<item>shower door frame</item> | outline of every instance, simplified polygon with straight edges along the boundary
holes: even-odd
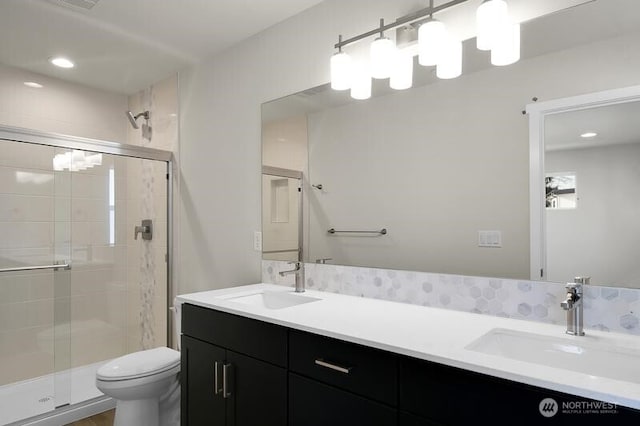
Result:
[[[66,149],[74,149],[147,160],[161,161],[166,163],[167,167],[166,173],[167,193],[167,246],[166,261],[167,283],[167,304],[165,312],[167,319],[166,339],[168,347],[174,347],[173,328],[174,319],[169,314],[172,305],[173,285],[173,195],[174,156],[172,152],[158,149],[101,140],[45,132],[23,128],[0,125],[0,140],[34,144]]]

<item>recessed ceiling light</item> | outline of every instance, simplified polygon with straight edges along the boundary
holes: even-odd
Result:
[[[49,62],[58,67],[65,68],[72,68],[76,65],[73,62],[66,58],[62,57],[54,57],[49,60]]]
[[[592,138],[598,135],[594,132],[587,132],[580,135],[582,136],[580,137],[585,138]]]
[[[28,81],[23,83],[25,84],[23,85],[33,88],[43,88],[44,86],[40,84],[35,82]]]

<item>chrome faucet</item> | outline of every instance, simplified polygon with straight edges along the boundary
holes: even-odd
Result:
[[[305,280],[304,267],[304,263],[299,261],[289,262],[289,264],[294,264],[294,269],[285,271],[280,271],[279,274],[282,277],[287,276],[285,275],[295,274],[295,292],[300,293],[305,292]]]
[[[566,333],[571,335],[582,336],[585,334],[583,330],[583,285],[587,284],[588,285],[590,281],[590,277],[576,277],[573,283],[567,283],[566,286],[567,291],[566,298],[560,305],[563,309],[567,311],[567,328]]]

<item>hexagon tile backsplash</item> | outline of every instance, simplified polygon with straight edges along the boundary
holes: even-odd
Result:
[[[567,314],[559,307],[566,294],[564,284],[559,283],[453,275],[322,264],[305,263],[306,287],[310,289],[433,307],[556,324],[565,324]],[[586,286],[584,298],[584,319],[586,328],[640,335],[640,290],[612,287]],[[293,286],[293,276],[279,277],[278,271],[291,268],[286,262],[263,260],[262,265],[262,282]]]

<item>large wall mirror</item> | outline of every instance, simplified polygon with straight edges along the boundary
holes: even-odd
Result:
[[[541,102],[638,84],[640,61],[640,4],[630,0],[599,0],[523,23],[522,30],[522,61],[507,67],[490,67],[488,57],[474,48],[475,40],[465,41],[463,75],[455,80],[438,80],[428,68],[416,66],[413,89],[390,92],[385,81],[374,82],[374,97],[365,101],[353,101],[348,93],[332,91],[327,84],[263,104],[263,165],[302,172],[302,260],[348,265],[522,279],[541,279],[531,248],[532,238],[530,192],[529,117],[522,112],[534,97]],[[571,173],[575,171],[573,196],[579,208],[587,193],[578,165],[562,165],[549,176],[551,185],[561,186],[552,202],[561,209],[571,202]],[[603,276],[592,283],[640,287],[640,281],[631,278]],[[591,273],[582,269],[571,271],[569,265],[561,275],[543,274],[542,279],[565,281],[571,276]],[[562,243],[549,248],[550,257],[565,251],[564,227],[560,222],[554,234]],[[548,125],[563,129],[576,120],[595,120],[590,115],[581,118],[566,114],[566,121]],[[621,200],[602,200],[612,210]],[[617,249],[594,247],[590,257],[602,250]],[[552,150],[554,157],[571,151]],[[607,223],[601,222],[596,226],[606,232]],[[330,231],[366,231],[360,233]]]

